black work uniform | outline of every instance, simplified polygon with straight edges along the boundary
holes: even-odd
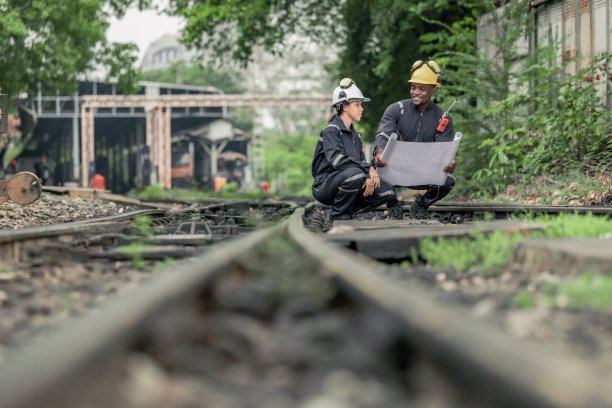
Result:
[[[443,114],[444,110],[439,107],[432,102],[423,113],[419,112],[411,99],[407,99],[392,104],[385,111],[378,126],[374,147],[374,153],[380,148],[384,149],[392,133],[397,133],[399,141],[431,143],[432,142],[445,142],[454,140],[454,134],[452,118],[448,115],[449,122],[444,132],[438,132],[436,129]],[[421,202],[426,208],[447,195],[455,185],[455,180],[453,174],[449,174],[444,185],[403,186],[413,189],[427,191],[421,199]]]
[[[369,196],[363,197],[365,180],[370,178],[369,171],[371,164],[366,161],[362,148],[362,141],[360,135],[351,124],[349,130],[340,117],[336,114],[321,132],[316,147],[312,164],[312,174],[314,181],[312,188],[313,196],[321,203],[332,206],[330,214],[331,219],[350,219],[359,213],[387,202],[387,207],[399,205],[393,187],[385,183],[381,182],[379,187]]]

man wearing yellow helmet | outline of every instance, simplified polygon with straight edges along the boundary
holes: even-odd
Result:
[[[315,151],[312,163],[312,175],[314,179],[312,190],[314,198],[323,204],[331,205],[330,220],[349,220],[359,213],[386,203],[392,218],[402,218],[401,206],[396,198],[393,187],[379,180],[375,167],[365,159],[360,134],[355,129],[352,123],[361,119],[363,110],[362,103],[371,100],[364,97],[360,90],[350,78],[344,78],[332,93],[332,105],[337,112],[321,132]]]
[[[439,78],[441,70],[436,62],[432,60],[426,62],[419,60],[413,64],[412,69],[410,99],[399,101],[390,105],[385,111],[379,124],[374,145],[374,158],[373,163],[378,167],[387,166],[380,157],[390,137],[394,132],[398,135],[397,139],[402,141],[430,143],[452,141],[454,137],[452,118],[447,114],[449,122],[445,129],[441,132],[437,130],[444,111],[430,100],[440,86]],[[424,195],[417,195],[410,208],[411,218],[426,218],[428,207],[444,197],[451,191],[455,184],[454,176],[450,173],[455,170],[455,160],[443,170],[449,174],[444,185],[404,186],[412,189],[427,190]]]

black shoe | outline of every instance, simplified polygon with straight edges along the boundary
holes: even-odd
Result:
[[[347,214],[341,214],[332,219],[331,215],[326,222],[324,228],[324,232],[328,231],[329,230],[333,227],[333,222],[335,221],[346,220],[350,220],[352,219],[351,215]]]
[[[397,220],[403,220],[403,214],[401,205],[399,205],[392,207],[388,208],[388,215],[390,219]]]
[[[410,207],[410,217],[413,219],[428,219],[428,212],[427,207],[423,204],[421,199],[422,197],[421,195],[417,195],[414,200]]]

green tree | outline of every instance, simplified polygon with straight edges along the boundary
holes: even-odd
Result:
[[[323,44],[334,43],[340,50],[336,64],[330,67],[337,78],[349,76],[356,80],[362,90],[373,99],[373,103],[367,106],[359,126],[366,140],[372,140],[382,113],[387,106],[397,100],[409,97],[409,87],[406,83],[410,76],[410,67],[415,60],[429,57],[440,50],[453,49],[464,51],[475,49],[477,17],[484,8],[481,0],[460,0],[452,2],[437,0],[426,2],[414,0],[374,0],[370,1],[348,0],[341,2],[329,0],[306,0],[266,1],[235,0],[231,1],[209,0],[171,0],[173,12],[186,18],[182,41],[188,46],[200,50],[215,51],[220,58],[232,58],[246,65],[251,58],[252,46],[260,46],[270,53],[282,53],[288,35],[295,33],[306,35]]]
[[[460,182],[454,191],[460,193],[495,194],[511,183],[528,181],[533,174],[562,173],[573,167],[609,173],[612,146],[611,113],[602,103],[592,82],[610,78],[611,55],[603,55],[595,59],[594,64],[573,77],[564,73],[564,67],[554,65],[559,48],[553,42],[548,48],[536,49],[516,47],[533,29],[533,9],[530,2],[486,0],[427,1],[403,0],[288,1],[210,0],[171,0],[172,12],[185,17],[187,22],[182,40],[187,46],[235,59],[245,64],[249,62],[253,46],[259,46],[272,53],[281,53],[289,34],[298,33],[325,44],[333,43],[340,49],[330,68],[335,78],[352,77],[372,102],[367,104],[362,121],[356,125],[367,142],[372,140],[382,113],[390,103],[409,97],[410,67],[415,60],[435,58],[442,67],[442,86],[435,96],[435,102],[444,107],[455,98],[459,100],[453,111],[454,127],[466,135],[458,154],[457,176]],[[477,20],[486,12],[497,30],[486,40],[497,49],[496,57],[488,58],[477,52]],[[590,74],[588,84],[581,76]]]
[[[276,132],[270,132],[264,136],[265,144],[265,178],[272,182],[272,186],[278,190],[290,195],[296,195],[307,196],[311,194],[310,187],[312,183],[311,164],[313,155],[317,141],[313,131],[305,131],[297,134],[289,135],[280,134]]]
[[[142,73],[142,79],[146,80],[169,83],[173,83],[214,87],[226,93],[231,94],[244,93],[246,89],[244,75],[239,70],[223,66],[221,67],[215,67],[203,66],[198,64],[192,65],[187,65],[182,62],[174,62],[165,70],[146,71]]]
[[[445,99],[457,98],[461,101],[453,112],[455,127],[469,136],[463,139],[457,160],[461,164],[457,169],[458,179],[463,180],[454,191],[466,194],[475,194],[487,197],[503,190],[510,184],[531,182],[536,175],[564,174],[575,167],[586,173],[590,171],[606,173],[612,154],[612,116],[594,83],[609,80],[611,55],[605,53],[594,58],[589,66],[575,75],[567,75],[565,67],[575,60],[568,60],[559,65],[562,39],[548,38],[548,44],[537,48],[527,47],[526,38],[532,34],[534,9],[527,9],[522,2],[509,2],[500,8],[490,0],[486,5],[491,26],[496,28],[485,41],[496,49],[496,56],[492,58],[473,52],[441,51],[434,56],[439,60],[455,68],[447,70],[450,86],[441,88],[439,93]]]
[[[7,94],[12,99],[24,93],[32,95],[39,83],[49,89],[72,92],[80,75],[98,68],[105,69],[108,73],[106,78],[118,81],[118,86],[125,91],[134,91],[138,73],[134,66],[137,48],[134,43],[113,43],[106,40],[105,35],[111,16],[121,17],[130,5],[136,4],[140,8],[150,7],[150,0],[79,0],[63,1],[41,0],[2,0],[0,4],[0,69],[0,91]]]

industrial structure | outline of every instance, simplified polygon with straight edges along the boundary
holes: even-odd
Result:
[[[106,188],[122,193],[148,182],[158,183],[165,188],[172,187],[172,135],[199,134],[199,145],[203,151],[193,173],[201,178],[195,182],[212,184],[216,172],[218,156],[231,140],[238,138],[242,142],[237,153],[252,157],[251,137],[237,130],[226,117],[226,106],[284,106],[289,103],[316,106],[327,106],[327,96],[224,95],[215,88],[141,81],[141,89],[137,95],[120,95],[114,85],[95,82],[80,82],[78,92],[71,96],[61,95],[47,96],[40,90],[32,102],[38,121],[28,150],[19,161],[19,170],[31,170],[35,161],[43,154],[48,158],[53,171],[55,184],[75,183],[87,187],[95,173],[101,174],[106,180]]]

